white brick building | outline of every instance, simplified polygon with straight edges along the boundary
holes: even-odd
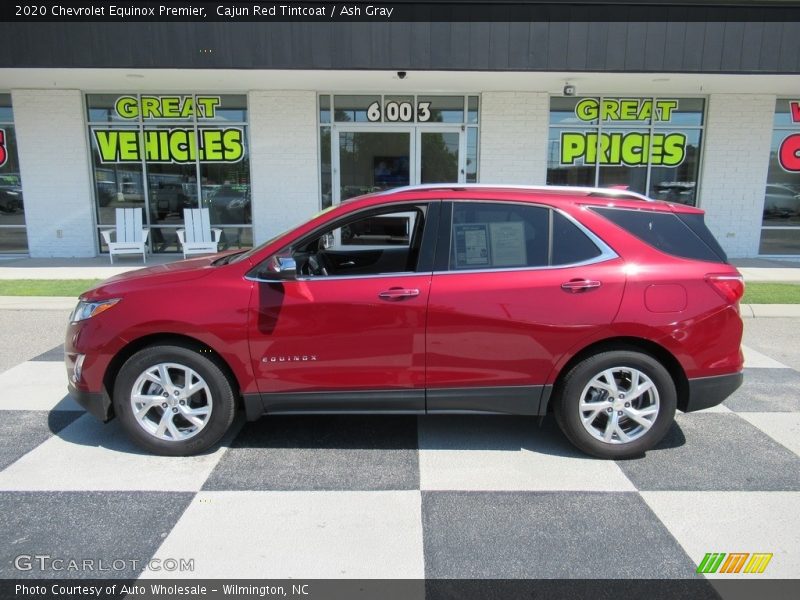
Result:
[[[332,204],[362,192],[424,182],[617,185],[671,201],[694,203],[706,211],[709,226],[731,257],[800,255],[800,209],[800,174],[775,168],[779,141],[800,132],[800,123],[791,120],[790,102],[800,99],[800,75],[433,71],[410,71],[403,78],[391,70],[337,70],[24,69],[0,68],[0,129],[4,130],[7,158],[0,172],[6,196],[0,196],[0,250],[9,255],[84,257],[106,252],[98,231],[114,227],[115,208],[141,206],[152,234],[149,242],[152,252],[178,252],[175,231],[182,223],[182,207],[211,207],[213,223],[225,229],[225,247],[256,245]],[[205,158],[182,143],[209,130],[216,136],[228,128],[243,132],[241,155],[230,160],[211,138]],[[217,97],[216,114],[179,115],[187,99],[196,105]],[[683,143],[671,166],[658,157],[668,136]],[[564,143],[586,144],[573,157],[567,156]],[[574,98],[562,94],[566,82],[577,86]],[[662,111],[655,117],[635,118],[640,111]],[[605,113],[606,118],[592,119],[592,106]],[[125,130],[129,146],[114,137]],[[14,193],[25,200],[13,204]]]

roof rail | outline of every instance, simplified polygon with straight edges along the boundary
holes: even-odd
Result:
[[[518,190],[541,191],[547,192],[552,191],[583,192],[588,195],[599,196],[605,196],[617,198],[628,198],[651,202],[656,201],[646,196],[632,191],[611,188],[572,186],[547,186],[506,184],[470,183],[461,184],[457,183],[448,184],[442,183],[440,184],[431,184],[413,185],[394,188],[380,192],[378,194],[386,194],[399,192],[444,189],[452,190],[469,189],[481,189],[494,188]]]

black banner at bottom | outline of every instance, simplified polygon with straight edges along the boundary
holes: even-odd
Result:
[[[775,580],[750,578],[708,580],[697,578],[682,580],[631,579],[625,580],[598,579],[592,580],[571,579],[515,580],[447,580],[441,579],[419,580],[312,580],[294,579],[282,580],[232,579],[178,580],[52,579],[0,580],[0,599],[83,600],[91,598],[102,600],[124,598],[146,600],[167,599],[249,600],[265,598],[288,598],[294,600],[470,600],[474,599],[501,600],[572,600],[589,597],[593,600],[636,598],[650,600],[667,599],[782,600],[786,598],[800,598],[800,580]]]

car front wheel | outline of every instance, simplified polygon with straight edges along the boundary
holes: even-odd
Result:
[[[601,458],[620,459],[640,456],[660,441],[673,423],[677,400],[675,385],[669,373],[659,361],[649,355],[633,351],[607,351],[590,357],[573,366],[563,379],[554,407],[555,416],[561,429],[575,446],[587,453]]]
[[[162,345],[145,348],[129,358],[119,372],[114,388],[114,404],[115,412],[129,436],[140,446],[156,454],[175,456],[186,456],[203,452],[219,441],[231,425],[235,414],[235,399],[231,383],[225,374],[216,363],[197,351],[186,347]]]

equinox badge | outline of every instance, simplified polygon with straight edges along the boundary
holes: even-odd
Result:
[[[290,356],[266,356],[262,358],[262,363],[272,363],[295,362],[305,362],[316,361],[318,360],[316,355],[294,355]]]

